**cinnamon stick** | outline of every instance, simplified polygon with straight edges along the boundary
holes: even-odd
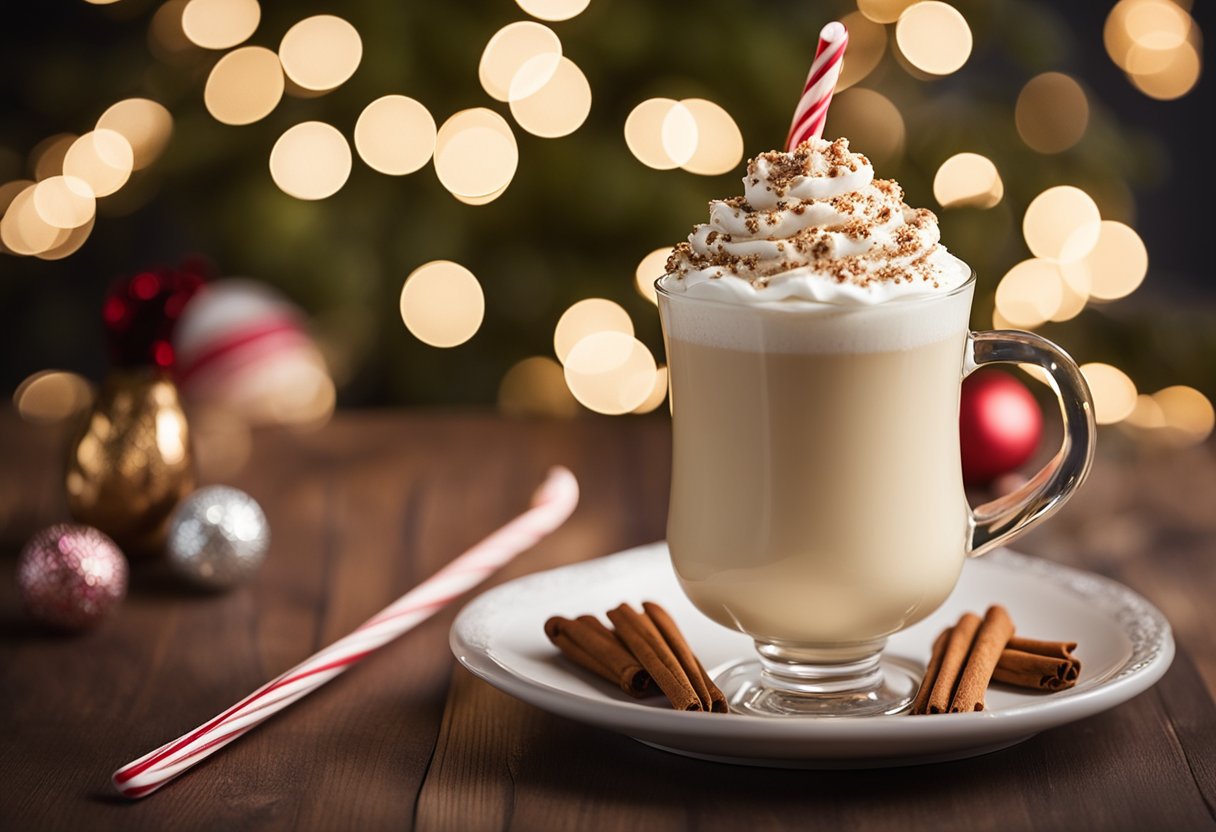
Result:
[[[667,644],[652,620],[624,603],[606,614],[619,637],[650,675],[676,710],[704,711],[701,700],[675,654]]]
[[[544,629],[547,636],[567,658],[588,670],[620,686],[623,691],[633,697],[640,697],[648,693],[651,677],[636,659],[609,629],[593,616],[585,615],[575,620],[554,616],[545,622]]]
[[[952,628],[948,628],[940,633],[934,643],[932,654],[920,686],[909,710],[913,714],[926,714],[931,693],[943,660],[948,639]]]
[[[939,714],[948,711],[953,698],[956,685],[980,624],[980,618],[973,613],[968,612],[963,614],[955,625],[950,631],[941,663],[929,697],[928,714]]]
[[[1014,650],[1007,650],[1002,653],[1001,658],[993,674],[993,680],[1020,687],[1054,691],[1066,689],[1076,684],[1077,671],[1072,663],[1066,660]]]
[[[1072,661],[1076,661],[1071,652],[1078,646],[1075,642],[1061,642],[1033,639],[1015,636],[1008,643],[1008,648],[1043,656],[1055,657]]]
[[[646,601],[642,604],[645,615],[649,617],[674,655],[692,684],[704,710],[723,713],[728,711],[725,695],[713,682],[711,678],[693,652],[674,621],[664,608],[654,602]]]
[[[963,712],[980,711],[984,709],[984,695],[1003,651],[1014,632],[1014,625],[1006,609],[1000,605],[993,605],[988,609],[975,637],[970,654],[950,706],[951,712]]]
[[[1076,646],[1075,642],[1053,642],[1015,637],[1011,639],[998,664],[993,676],[997,681],[1017,686],[1052,691],[1064,690],[1073,687],[1079,677],[1081,665],[1072,653]]]

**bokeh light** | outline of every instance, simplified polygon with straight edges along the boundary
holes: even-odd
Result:
[[[1168,0],[1142,0],[1127,5],[1125,27],[1136,44],[1147,48],[1161,50],[1175,48],[1185,42],[1193,25],[1193,21],[1188,13],[1179,3]]]
[[[688,162],[696,151],[699,139],[697,121],[691,110],[681,101],[673,104],[664,117],[660,130],[660,137],[664,151],[670,159],[680,166]]]
[[[1061,268],[1066,276],[1074,280],[1088,280],[1090,297],[1100,301],[1110,301],[1125,297],[1138,288],[1146,276],[1148,267],[1148,252],[1142,240],[1135,230],[1119,222],[1106,220],[1100,223],[1098,238],[1092,250],[1082,259],[1062,264]]]
[[[589,298],[577,302],[568,308],[559,319],[554,331],[554,351],[559,361],[565,363],[569,354],[577,343],[589,336],[600,332],[613,331],[632,336],[634,332],[632,321],[623,307],[613,301],[601,298]]]
[[[19,415],[26,421],[41,423],[54,423],[66,420],[82,412],[91,405],[94,395],[93,386],[80,375],[70,372],[54,370],[44,370],[29,376],[17,388],[13,395],[14,404]]]
[[[896,106],[884,95],[868,88],[854,87],[834,97],[827,116],[825,136],[848,136],[851,146],[863,151],[872,161],[879,165],[889,164],[898,160],[905,147],[906,132],[904,120]]]
[[[497,101],[510,101],[513,87],[515,95],[522,98],[534,93],[546,84],[557,68],[562,51],[562,44],[556,33],[544,25],[530,21],[519,21],[504,26],[491,37],[482,53],[478,69],[479,80],[484,90]]]
[[[318,15],[299,21],[288,30],[281,41],[278,54],[284,73],[298,86],[310,91],[326,91],[337,87],[350,78],[359,66],[363,51],[362,40],[354,26],[342,18],[331,15]]]
[[[577,414],[578,405],[566,384],[562,366],[550,357],[534,356],[522,360],[511,367],[504,376],[499,386],[497,399],[499,411],[510,417],[546,417],[569,418]]]
[[[1094,362],[1081,365],[1080,369],[1088,384],[1094,401],[1094,419],[1099,424],[1114,424],[1129,416],[1136,407],[1137,393],[1135,385],[1127,374],[1112,365]]]
[[[668,390],[668,369],[664,366],[659,366],[656,371],[654,385],[650,395],[640,404],[631,411],[636,414],[643,414],[651,412],[658,408],[666,399]]]
[[[647,400],[655,388],[657,367],[653,356],[645,345],[631,335],[617,331],[602,331],[587,336],[574,345],[564,363],[565,378],[570,391],[579,402],[589,409],[603,414],[616,415],[630,412]]]
[[[1179,385],[1166,388],[1151,395],[1139,395],[1132,413],[1120,425],[1137,439],[1175,449],[1186,448],[1203,442],[1211,435],[1216,424],[1216,411],[1211,402],[1203,393],[1189,386]]]
[[[41,219],[50,225],[62,229],[72,229],[83,225],[95,216],[96,202],[92,189],[84,180],[71,176],[58,175],[47,178],[38,183],[34,190],[33,201],[34,207]]]
[[[915,68],[932,75],[948,75],[960,69],[970,56],[973,45],[973,36],[967,21],[957,9],[947,3],[936,0],[926,0],[909,5],[900,15],[896,24],[895,38],[900,52]]]
[[[583,124],[591,109],[591,89],[586,77],[578,66],[564,56],[558,56],[556,67],[549,73],[549,79],[539,88],[529,94],[516,95],[533,86],[528,80],[517,85],[513,81],[510,91],[510,110],[517,123],[526,131],[539,137],[554,138],[570,134]],[[548,66],[551,56],[545,55],[532,58],[530,62],[539,61]],[[532,75],[526,64],[517,75],[517,79]]]
[[[14,197],[0,222],[0,238],[6,249],[15,254],[28,256],[43,253],[58,245],[66,239],[69,232],[51,225],[41,218],[34,205],[35,184],[29,184]]]
[[[1113,62],[1126,71],[1133,71],[1131,53],[1136,46],[1162,52],[1179,47],[1191,37],[1195,26],[1187,10],[1178,3],[1167,0],[1121,0],[1112,6],[1105,23],[1103,33],[1104,44]]]
[[[1198,81],[1202,68],[1200,32],[1186,5],[1168,0],[1121,0],[1112,7],[1107,17],[1103,32],[1104,43],[1113,62],[1127,73],[1134,86],[1148,96],[1162,100],[1172,100],[1188,93]]]
[[[415,269],[406,279],[400,297],[400,312],[407,329],[418,339],[431,346],[446,348],[464,343],[475,335],[484,318],[485,302],[481,286],[477,279],[468,269],[453,261],[439,260],[429,262]]]
[[[1199,391],[1189,386],[1180,385],[1164,388],[1153,395],[1153,399],[1162,412],[1164,427],[1178,434],[1172,438],[1175,444],[1183,445],[1201,442],[1211,434],[1216,423],[1216,413],[1211,402]]]
[[[437,133],[434,163],[436,173],[442,185],[450,192],[465,197],[483,197],[502,192],[513,177],[518,165],[518,147],[510,126],[500,114],[485,108],[473,108],[456,113],[446,120]]]
[[[173,118],[163,105],[146,98],[130,98],[116,103],[107,109],[97,121],[96,128],[113,130],[126,138],[132,149],[134,170],[139,170],[147,167],[159,157],[167,145],[173,131]]]
[[[80,226],[60,233],[52,245],[45,250],[37,252],[34,255],[40,259],[50,261],[62,259],[74,253],[82,247],[91,234],[95,224],[96,218],[95,216]]]
[[[1189,41],[1176,48],[1167,51],[1163,61],[1147,63],[1154,68],[1131,73],[1130,78],[1135,87],[1149,97],[1160,100],[1174,100],[1187,94],[1197,83],[1201,74],[1202,62],[1198,49]],[[1151,50],[1133,47],[1129,60],[1134,62],[1138,56]]]
[[[1019,263],[1007,272],[998,285],[995,296],[996,310],[1003,322],[1016,328],[1032,329],[1051,319],[1060,307],[1063,300],[1062,277],[1056,263],[1043,259],[1031,259]]]
[[[591,0],[516,0],[520,8],[526,13],[536,18],[551,21],[560,21],[569,19],[576,16],[586,9]]]
[[[229,48],[241,43],[252,35],[260,22],[261,10],[257,0],[189,0],[182,13],[181,23],[182,29],[191,42],[203,48],[216,50]]]
[[[702,175],[719,175],[735,169],[743,159],[744,145],[742,135],[735,121],[722,107],[711,101],[695,98],[682,100],[679,104],[690,114],[695,125],[695,148],[681,166],[685,171]]]
[[[134,156],[130,143],[118,132],[107,129],[97,129],[83,135],[72,144],[64,158],[63,174],[81,179],[87,183],[97,198],[112,194],[127,182],[133,169]]]
[[[844,16],[841,21],[847,28],[849,35],[848,46],[836,87],[837,93],[860,82],[878,66],[885,52],[888,40],[885,26],[879,24],[868,18],[863,12],[855,11]]]
[[[257,45],[237,49],[223,56],[212,68],[204,88],[204,102],[209,113],[222,124],[243,125],[258,121],[273,111],[282,98],[284,90],[284,77],[278,54]]]
[[[857,5],[860,12],[865,18],[876,23],[893,23],[897,21],[905,10],[917,0],[857,0]]]
[[[1043,191],[1029,204],[1023,219],[1023,234],[1028,247],[1036,256],[1065,261],[1080,260],[1094,248],[1100,233],[1100,212],[1092,198],[1081,189],[1071,186],[1056,186]]]
[[[562,63],[563,56],[551,53],[542,53],[529,58],[515,73],[508,87],[508,101],[511,102],[525,99],[538,93],[551,82]]]
[[[272,149],[269,162],[271,175],[276,185],[287,194],[302,200],[315,200],[327,198],[337,192],[346,182],[351,172],[352,156],[348,142],[336,128],[323,122],[311,121],[295,125],[281,135]]]
[[[418,170],[430,160],[434,152],[437,134],[436,123],[426,107],[414,99],[400,95],[386,95],[368,104],[358,118],[354,133],[354,142],[359,155],[370,168],[389,175],[404,175]]]
[[[35,203],[36,183],[29,180],[16,180],[0,186],[0,214],[8,212],[4,220],[0,220],[0,251],[20,256],[32,255],[44,260],[57,260],[68,256],[78,250],[86,242],[94,227],[95,217],[91,218],[83,224],[70,230],[55,227],[42,218]],[[11,248],[5,241],[6,235],[17,248]],[[25,193],[22,199],[17,203],[17,197]]]
[[[991,208],[1000,202],[1004,194],[1004,185],[996,166],[988,157],[975,153],[965,152],[954,155],[942,163],[934,177],[933,190],[935,198],[943,208],[964,207]]]
[[[666,273],[666,264],[672,253],[672,246],[655,249],[647,254],[639,263],[635,272],[635,287],[642,296],[652,303],[657,303],[657,293],[653,283]]]
[[[1151,429],[1165,427],[1166,423],[1164,412],[1161,406],[1151,395],[1141,394],[1137,396],[1135,405],[1131,413],[1125,418],[1124,423],[1140,429]]]
[[[63,162],[70,147],[79,138],[76,134],[68,133],[60,133],[49,137],[38,143],[30,152],[30,161],[34,174],[35,180],[39,181],[63,173]]]
[[[1069,76],[1059,72],[1046,72],[1032,78],[1019,93],[1015,108],[1015,123],[1019,135],[1028,146],[1041,153],[1059,153],[1072,147],[1080,141],[1088,126],[1089,108],[1087,97],[1079,83]]]
[[[696,98],[679,101],[667,98],[651,98],[640,103],[631,111],[625,122],[624,132],[627,145],[635,157],[648,167],[663,170],[681,167],[690,172],[705,175],[717,175],[735,169],[743,158],[743,139],[736,122],[722,107],[711,101]]]
[[[1061,295],[1059,304],[1048,320],[1054,322],[1061,322],[1073,319],[1083,311],[1090,298],[1091,282],[1089,273],[1085,270],[1075,270],[1070,273],[1065,273],[1064,264],[1052,263],[1057,271]]]
[[[665,122],[669,114],[678,103],[675,99],[663,98],[651,98],[640,103],[631,111],[625,122],[624,133],[627,145],[635,157],[646,166],[656,169],[663,170],[678,167],[679,163],[669,154],[664,145]],[[689,119],[695,128],[695,121],[689,112]]]

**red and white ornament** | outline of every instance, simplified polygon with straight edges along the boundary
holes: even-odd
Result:
[[[125,596],[128,578],[128,563],[121,550],[108,536],[91,526],[61,523],[41,531],[30,540],[20,554],[17,572],[18,591],[27,610],[39,622],[64,630],[83,630],[95,626],[111,612]]]
[[[333,404],[333,384],[321,354],[307,331],[303,312],[277,291],[249,279],[231,278],[209,283],[186,305],[173,337],[178,361],[177,376],[178,385],[189,402],[222,408],[254,424],[275,424],[313,421]]]
[[[1039,405],[1026,386],[1006,372],[985,368],[974,373],[963,381],[960,406],[960,430],[963,476],[966,484],[976,486],[986,485],[1026,463],[1035,452],[1042,436],[1042,415]]]

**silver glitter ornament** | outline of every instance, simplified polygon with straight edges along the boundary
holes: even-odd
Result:
[[[170,564],[176,573],[194,584],[211,589],[229,588],[249,578],[258,568],[264,559],[270,540],[269,527],[264,514],[256,501],[244,492],[227,486],[207,486],[196,491],[181,502],[170,519],[166,548]]]
[[[24,605],[32,617],[45,624],[64,630],[85,630],[98,624],[125,596],[128,579],[128,565],[125,556],[112,539],[98,530],[87,525],[59,524],[41,531],[30,540],[20,554],[17,572],[17,586]]]

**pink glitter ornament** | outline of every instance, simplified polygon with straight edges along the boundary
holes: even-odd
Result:
[[[95,528],[85,525],[59,524],[37,533],[22,550],[17,568],[17,584],[21,598],[29,614],[41,623],[65,630],[84,630],[95,626],[125,597],[128,577],[128,565],[124,554],[110,538]]]

